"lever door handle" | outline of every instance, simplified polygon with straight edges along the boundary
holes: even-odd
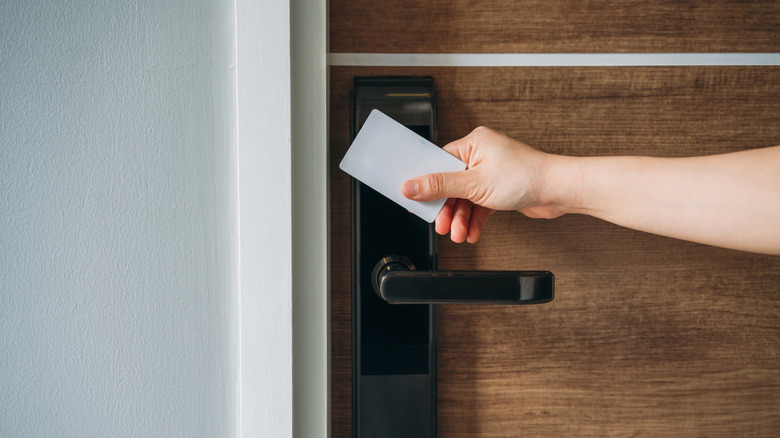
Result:
[[[381,259],[375,266],[371,276],[374,289],[381,299],[392,304],[442,304],[446,303],[519,305],[524,304],[539,304],[551,301],[554,297],[554,275],[547,271],[417,271],[411,261],[406,256],[388,256]]]

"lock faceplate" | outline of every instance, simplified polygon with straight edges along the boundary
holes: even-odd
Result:
[[[432,226],[353,178],[352,185],[352,223],[353,401],[353,437],[434,437],[436,433],[436,306],[426,304],[392,305],[381,299],[374,291],[371,274],[377,261],[389,254],[405,254],[418,269],[431,270],[436,268],[435,252],[436,242]],[[351,139],[355,136],[370,112],[376,108],[426,138],[435,142],[436,124],[436,103],[432,77],[390,77],[386,78],[355,78],[351,104]]]
[[[554,275],[548,271],[436,271],[436,236],[433,227],[375,191],[353,179],[352,194],[353,284],[353,437],[433,437],[436,433],[436,303],[521,305],[547,303],[554,298]],[[433,142],[436,130],[436,106],[432,78],[356,78],[352,102],[352,139],[373,108],[380,110]]]

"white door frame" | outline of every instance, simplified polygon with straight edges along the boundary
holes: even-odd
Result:
[[[329,251],[328,210],[327,96],[328,92],[327,69],[327,0],[292,0],[292,36],[291,40],[292,58],[292,152],[293,174],[293,400],[294,437],[329,437],[329,387],[328,345],[329,335],[328,306]]]
[[[327,0],[291,0],[279,2],[258,2],[251,0],[235,0],[236,45],[235,62],[236,100],[237,188],[238,234],[236,238],[239,263],[237,346],[238,353],[237,382],[238,411],[235,418],[239,437],[328,437],[328,335],[327,118],[326,22]]]

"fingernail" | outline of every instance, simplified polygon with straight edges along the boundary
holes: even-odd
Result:
[[[412,180],[408,180],[403,184],[402,188],[402,192],[404,196],[409,197],[416,196],[418,193],[418,183]]]

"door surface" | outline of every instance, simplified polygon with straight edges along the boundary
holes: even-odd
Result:
[[[516,212],[501,212],[492,216],[478,245],[456,244],[439,237],[439,269],[500,270],[550,270],[556,274],[556,299],[550,304],[529,307],[442,305],[438,306],[438,432],[441,437],[588,436],[776,436],[780,426],[780,258],[709,247],[624,229],[590,217],[572,215],[549,221],[529,219]],[[431,75],[438,91],[440,145],[460,137],[480,125],[492,127],[547,152],[584,156],[627,154],[661,156],[686,156],[719,153],[780,144],[780,67],[467,67],[336,67],[330,67],[331,387],[332,436],[351,437],[350,228],[350,178],[337,168],[349,144],[349,94],[354,76],[389,75]],[[331,52],[487,53],[501,52],[780,52],[779,2],[721,2],[700,7],[698,2],[605,2],[433,2],[352,2],[330,1]]]

